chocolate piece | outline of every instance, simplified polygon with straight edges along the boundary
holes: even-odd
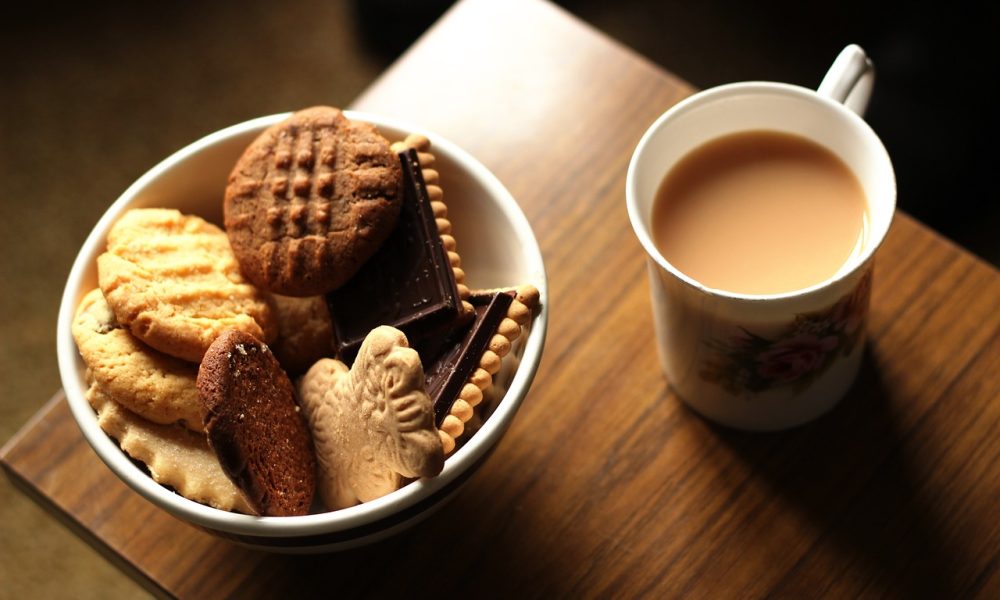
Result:
[[[380,248],[347,283],[327,296],[335,333],[337,357],[348,364],[352,362],[366,335],[378,325],[390,325],[404,332],[412,344],[431,331],[451,323],[460,315],[461,303],[452,268],[440,237],[415,150],[410,149],[398,155],[402,164],[404,198],[396,227]]]
[[[478,365],[482,356],[496,332],[515,296],[515,292],[501,292],[474,294],[469,299],[475,310],[475,319],[468,327],[458,330],[439,355],[424,365],[426,390],[434,404],[435,422],[439,427],[450,411],[462,388]]]

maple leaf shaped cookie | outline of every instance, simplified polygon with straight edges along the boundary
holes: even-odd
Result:
[[[435,476],[442,470],[444,461],[442,443],[434,423],[433,406],[424,389],[424,377],[419,354],[409,346],[405,334],[391,327],[383,326],[370,331],[351,369],[336,359],[323,359],[314,364],[299,382],[300,403],[313,435],[319,468],[319,492],[328,509],[335,510],[375,499],[402,487],[408,479]]]

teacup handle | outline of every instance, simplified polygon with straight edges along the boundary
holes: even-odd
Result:
[[[873,64],[862,48],[855,44],[851,44],[844,48],[833,63],[818,87],[817,92],[843,104],[858,115],[863,116],[867,106],[873,88],[875,73]]]

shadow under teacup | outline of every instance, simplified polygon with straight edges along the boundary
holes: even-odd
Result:
[[[817,91],[783,83],[751,82],[729,84],[699,92],[674,106],[655,121],[640,140],[629,165],[626,186],[627,208],[635,233],[647,254],[655,328],[661,365],[673,389],[692,409],[721,424],[748,430],[779,430],[812,420],[834,406],[854,381],[862,357],[875,251],[887,234],[895,208],[896,192],[892,165],[882,142],[861,117],[868,100],[874,76],[872,66],[862,50],[852,44],[840,54]],[[854,174],[863,192],[867,224],[860,245],[833,275],[805,288],[777,293],[742,293],[709,287],[667,260],[654,240],[653,208],[661,183],[676,165],[694,150],[731,133],[765,131],[796,135],[828,149]]]

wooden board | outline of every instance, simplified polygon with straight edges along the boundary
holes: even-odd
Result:
[[[657,364],[642,253],[628,223],[623,197],[626,165],[642,132],[662,111],[692,91],[686,84],[547,3],[470,0],[458,4],[352,106],[408,120],[456,141],[491,168],[518,199],[539,238],[550,279],[550,330],[540,372],[513,427],[486,465],[449,506],[414,529],[374,546],[333,555],[304,557],[266,555],[232,546],[159,511],[119,482],[82,440],[65,403],[57,396],[2,450],[3,465],[13,480],[156,594],[186,597],[243,597],[304,594],[385,596],[413,592],[455,597],[473,595],[710,597],[1000,597],[1000,273],[908,217],[900,213],[878,257],[867,354],[860,379],[838,409],[812,424],[781,434],[744,434],[713,426],[684,408],[670,392]]]

